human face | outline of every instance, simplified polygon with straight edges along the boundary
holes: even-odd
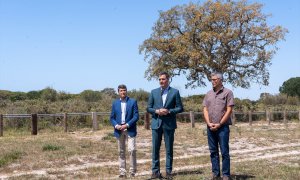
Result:
[[[127,94],[127,89],[122,89],[121,87],[118,91],[119,95],[122,100],[126,98]]]
[[[167,75],[160,75],[159,78],[159,83],[162,89],[163,88],[164,89],[168,87],[169,83],[169,79],[165,76]]]
[[[218,89],[222,87],[222,83],[221,79],[216,76],[212,76],[211,79],[212,85],[214,89]]]

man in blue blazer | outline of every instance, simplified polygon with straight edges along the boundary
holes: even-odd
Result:
[[[171,179],[172,177],[173,151],[174,137],[175,129],[177,128],[176,119],[176,114],[183,111],[183,107],[180,95],[178,90],[173,88],[169,86],[169,74],[165,72],[159,73],[159,78],[160,88],[152,90],[148,101],[147,112],[151,113],[152,115],[151,127],[152,131],[152,174],[151,179],[159,179],[163,178],[160,172],[160,148],[162,139],[162,135],[164,135],[165,146],[166,150],[166,178]]]
[[[128,151],[130,155],[130,170],[129,168],[130,177],[134,177],[137,169],[136,156],[136,143],[137,127],[136,123],[139,119],[139,115],[137,101],[127,96],[127,87],[124,85],[118,85],[118,91],[120,98],[116,99],[112,104],[112,108],[110,117],[110,121],[114,129],[114,135],[117,139],[118,143],[119,157],[119,164],[120,178],[126,178],[126,157],[125,155],[126,149],[125,143],[128,139]]]

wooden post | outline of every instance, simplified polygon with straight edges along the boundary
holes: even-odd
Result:
[[[97,116],[96,112],[92,112],[92,117],[93,131],[97,131],[99,128],[97,120]]]
[[[150,114],[147,112],[146,111],[144,116],[145,116],[144,120],[145,118],[144,123],[144,125],[145,129],[149,130],[150,128],[150,116],[149,118]]]
[[[64,132],[68,132],[68,126],[67,117],[67,113],[64,113]]]
[[[286,115],[287,117],[286,109],[284,109],[283,114],[283,119],[285,126],[287,123],[287,119]]]
[[[235,113],[236,112],[232,111],[231,116],[231,117],[232,124],[234,127],[236,119],[235,118]]]
[[[3,135],[3,116],[4,115],[0,114],[0,137],[4,136]]]
[[[252,126],[252,113],[251,109],[248,113],[249,119],[249,125]]]
[[[37,130],[38,132],[37,125],[37,114],[31,114],[32,126],[32,130],[31,134],[33,135],[37,135]]]
[[[269,110],[266,110],[266,119],[268,123],[269,126],[271,124],[270,119],[270,114]]]
[[[194,112],[192,111],[190,111],[190,115],[191,127],[194,128],[195,126]]]

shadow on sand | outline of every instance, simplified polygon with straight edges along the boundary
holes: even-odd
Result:
[[[231,179],[236,180],[246,180],[255,178],[255,176],[251,175],[246,175],[242,174],[236,175],[238,174],[233,174],[232,176],[231,174]]]
[[[185,171],[175,172],[172,174],[173,178],[173,179],[182,178],[186,175],[199,175],[201,178],[201,174],[203,174],[203,172],[199,170],[194,170],[190,171]],[[231,180],[249,180],[254,178],[256,177],[252,175],[238,174],[232,174],[230,177]],[[206,177],[202,178],[199,179],[201,179],[208,180],[212,178],[210,177]],[[222,180],[222,178],[220,178],[218,179]],[[163,173],[163,177],[165,177],[164,175]],[[151,179],[150,177],[149,179]]]

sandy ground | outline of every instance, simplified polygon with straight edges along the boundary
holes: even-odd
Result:
[[[230,151],[232,163],[269,159],[276,159],[277,162],[284,163],[286,159],[293,158],[298,159],[298,163],[293,163],[288,165],[299,167],[300,165],[300,139],[295,139],[291,141],[282,139],[274,140],[269,144],[264,143],[269,139],[259,137],[255,138],[249,138],[245,137],[241,138],[236,137],[232,137],[230,141]],[[80,174],[88,173],[84,170],[88,168],[98,168],[110,166],[118,166],[118,161],[104,162],[99,162],[96,157],[82,156],[71,157],[81,162],[81,164],[68,164],[62,167],[56,168],[46,168],[29,171],[14,171],[10,173],[0,173],[0,179],[15,178],[26,175],[30,175],[46,177],[50,179],[56,179],[56,173],[72,174],[82,173]],[[177,146],[174,150],[178,151],[182,151],[181,156],[174,157],[175,160],[196,157],[209,156],[209,153],[207,145],[203,145],[198,147],[189,147],[184,149],[184,150]],[[83,134],[77,133],[73,133],[72,136],[83,139],[85,138],[90,140],[97,141],[101,140],[103,136],[102,134],[88,133]],[[174,167],[174,172],[178,172],[184,170],[192,170],[210,166],[210,164],[200,164],[196,165],[189,165],[178,167]],[[138,140],[137,146],[139,150],[147,149],[151,148],[151,138]],[[142,177],[149,176],[151,173],[150,169],[140,171],[136,174],[137,178]],[[138,166],[151,162],[151,159],[147,158],[138,159]],[[264,129],[264,125],[257,124],[252,127],[252,131]],[[273,125],[272,128],[285,128],[283,124]],[[248,127],[248,124],[241,124],[240,127]],[[17,164],[11,164],[10,167],[17,166]],[[294,128],[299,128],[299,125],[295,125]],[[111,179],[115,179],[118,177],[116,176]],[[164,161],[163,157],[160,161]]]

